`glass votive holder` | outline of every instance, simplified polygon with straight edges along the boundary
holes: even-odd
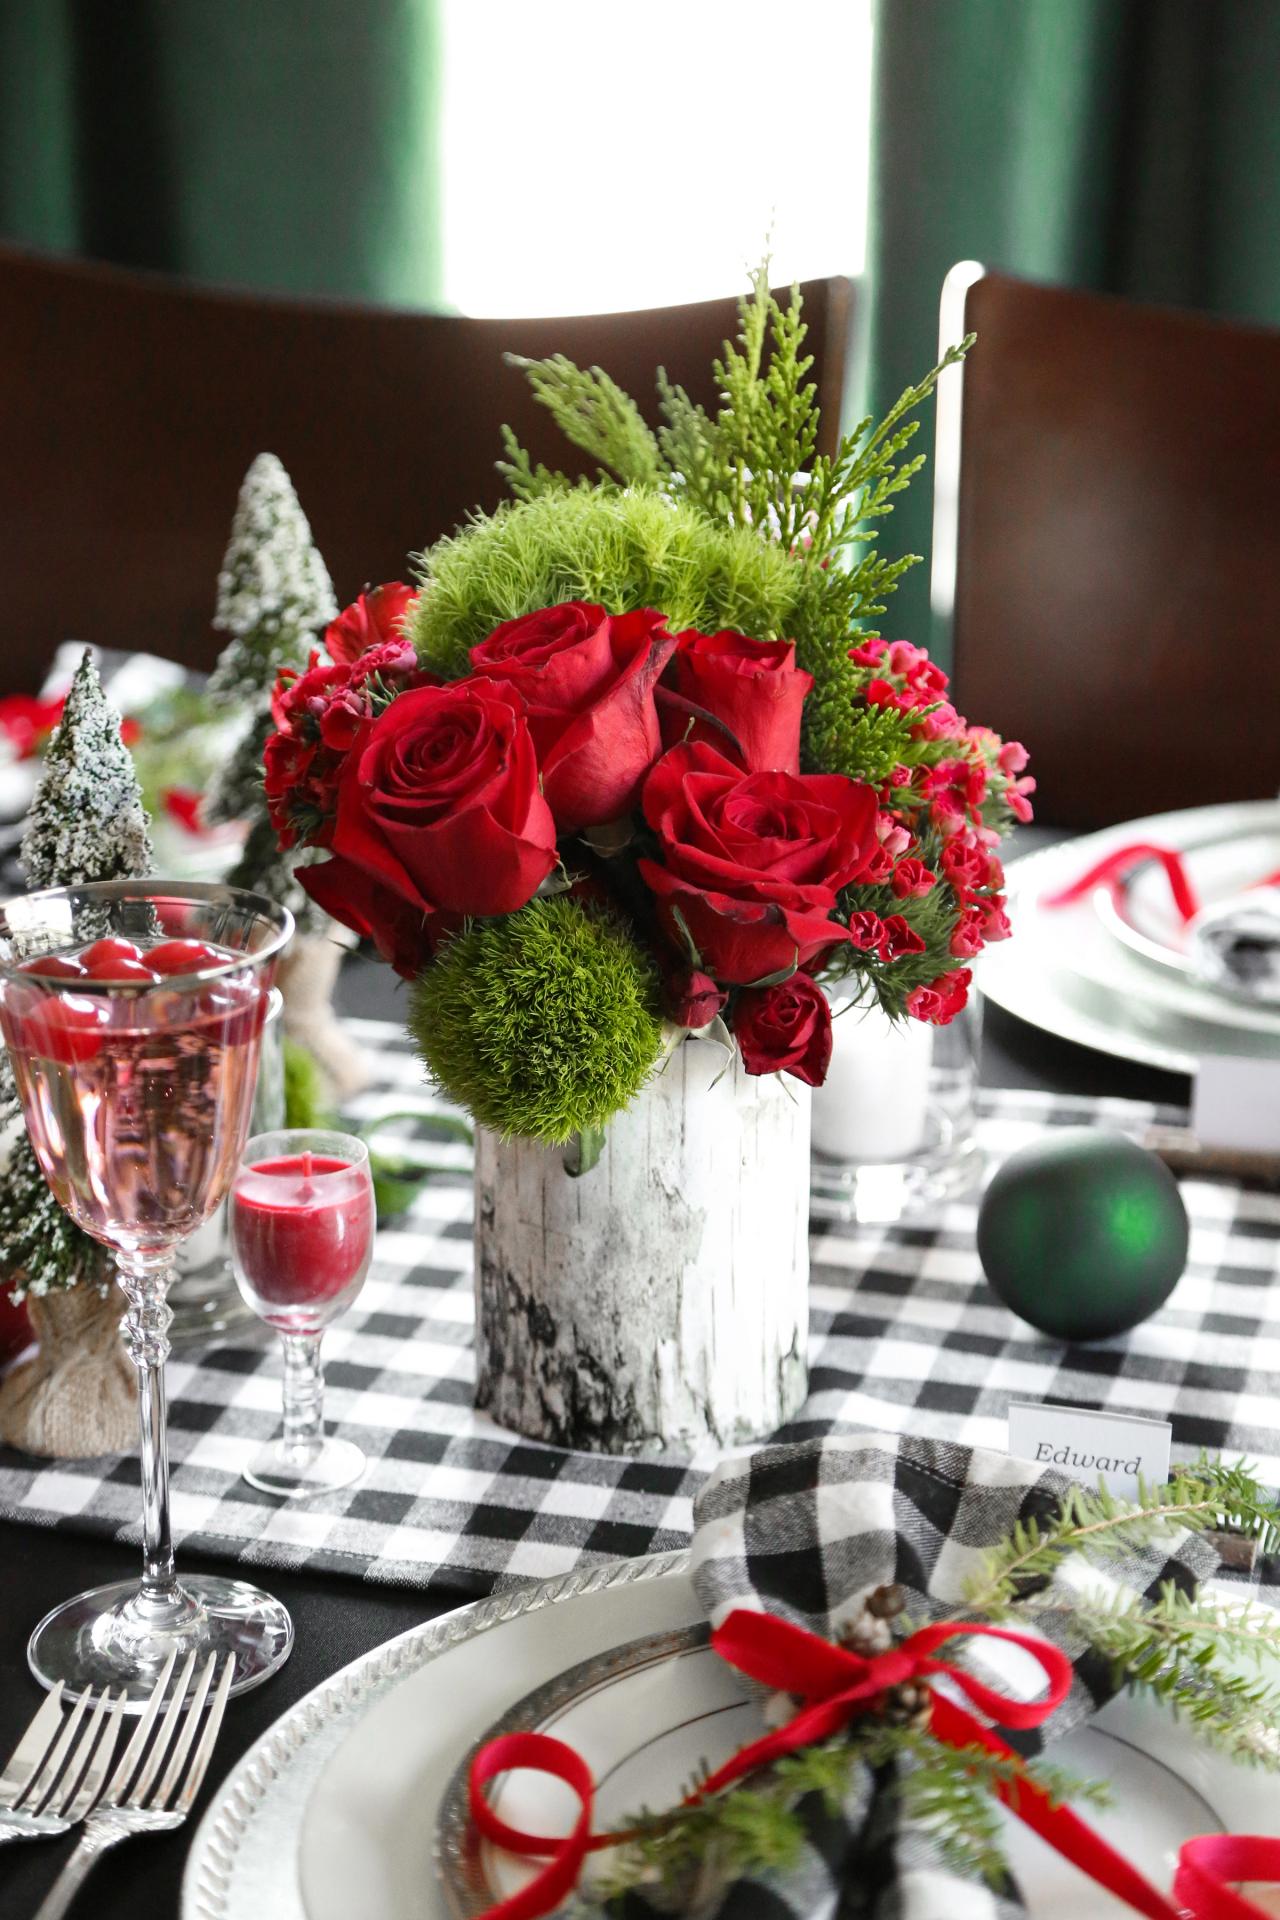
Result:
[[[833,1052],[826,1080],[813,1094],[811,1192],[815,1216],[864,1223],[891,1223],[912,1216],[972,1188],[981,1176],[981,1155],[975,1126],[981,1027],[980,1004],[976,997],[946,1026],[935,1027],[909,1018],[892,1023],[874,1002],[836,990],[832,992]]]

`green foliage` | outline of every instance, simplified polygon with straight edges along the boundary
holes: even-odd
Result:
[[[66,1288],[80,1281],[105,1285],[110,1277],[110,1260],[105,1248],[79,1229],[52,1194],[37,1161],[24,1126],[13,1139],[10,1156],[0,1175],[0,1269],[14,1298]]]
[[[1030,1782],[1044,1791],[1055,1805],[1074,1799],[1102,1807],[1109,1800],[1105,1784],[1083,1780],[1052,1763],[990,1753],[980,1747],[954,1748],[920,1727],[891,1725],[867,1716],[834,1740],[797,1750],[741,1784],[712,1798],[656,1816],[644,1810],[622,1824],[641,1831],[613,1858],[593,1896],[608,1906],[621,1902],[631,1888],[660,1889],[677,1910],[691,1910],[734,1877],[787,1869],[799,1861],[807,1838],[806,1802],[819,1798],[827,1815],[834,1818],[856,1792],[862,1769],[889,1769],[906,1818],[927,1827],[943,1860],[956,1872],[999,1886],[1007,1877],[995,1797],[1000,1788]]]
[[[516,1135],[559,1145],[581,1131],[599,1127],[634,1098],[659,1059],[662,1045],[657,970],[621,920],[562,895],[533,901],[514,915],[472,923],[447,945],[412,987],[409,1027],[435,1084],[483,1125],[505,1137]]]
[[[803,754],[805,769],[875,779],[893,747],[887,721],[871,729],[853,704],[861,678],[847,656],[851,642],[871,632],[899,580],[919,556],[885,559],[874,548],[875,528],[923,464],[924,455],[906,457],[940,372],[964,358],[973,336],[951,348],[923,380],[905,391],[881,422],[865,417],[829,455],[816,453],[820,417],[798,288],[782,303],[771,293],[766,259],[740,306],[740,332],[713,367],[720,401],[712,415],[658,371],[662,425],[654,437],[633,401],[599,368],[581,371],[563,356],[517,363],[568,439],[601,463],[604,483],[651,489],[697,513],[708,525],[745,531],[789,557],[797,574],[783,605],[769,608],[769,624],[723,619],[757,636],[794,639],[799,661],[816,682],[805,708]],[[503,471],[518,499],[566,501],[570,481],[532,464],[508,430]],[[553,593],[518,610],[574,595]],[[898,740],[908,746],[907,722],[899,720]],[[642,602],[672,612],[660,597]]]
[[[662,477],[662,467],[657,440],[644,421],[637,404],[598,366],[582,371],[561,354],[539,361],[508,353],[507,362],[525,371],[535,398],[549,409],[567,438],[598,461],[623,485],[656,486]],[[507,444],[519,455],[512,437]]]
[[[324,1075],[314,1055],[297,1040],[285,1034],[283,1040],[284,1126],[289,1129],[312,1128],[330,1125],[332,1120],[328,1105]]]
[[[1228,1603],[1218,1596],[1187,1595],[1169,1581],[1156,1602],[1144,1605],[1134,1596],[1120,1593],[1109,1601],[1083,1599],[1071,1609],[1073,1621],[1112,1662],[1117,1679],[1166,1703],[1176,1714],[1190,1719],[1198,1735],[1236,1760],[1274,1770],[1280,1766],[1280,1687],[1216,1665],[1219,1659],[1275,1664],[1280,1655],[1280,1619],[1273,1608],[1244,1602]],[[1036,1619],[1056,1608],[1032,1606]]]
[[[672,629],[734,627],[764,639],[791,632],[801,574],[782,549],[741,529],[711,524],[689,506],[647,490],[579,489],[544,493],[504,507],[438,544],[423,561],[430,584],[420,599],[410,630],[424,663],[451,677],[467,672],[469,651],[501,622],[559,602],[580,599],[601,604],[614,613],[645,606],[663,610]]]
[[[1072,1555],[1104,1559],[1159,1540],[1175,1540],[1183,1534],[1231,1528],[1256,1540],[1260,1553],[1273,1554],[1280,1545],[1280,1505],[1261,1488],[1246,1463],[1231,1465],[1202,1456],[1194,1465],[1177,1470],[1166,1486],[1154,1488],[1142,1483],[1137,1502],[1120,1501],[1101,1484],[1095,1491],[1072,1485],[1051,1521],[1043,1525],[1033,1518],[1017,1524],[1007,1540],[988,1557],[967,1588],[966,1599],[969,1610],[995,1615],[1016,1605],[1029,1585],[1050,1581]]]

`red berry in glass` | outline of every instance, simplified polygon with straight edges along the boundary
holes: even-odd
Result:
[[[68,952],[34,958],[23,968],[36,980],[57,980],[60,992],[10,982],[0,1004],[0,1015],[36,1156],[59,1201],[85,1231],[116,1246],[163,1247],[182,1239],[210,1217],[228,1190],[249,1117],[268,988],[255,970],[232,971],[193,990],[182,986],[181,975],[200,968],[235,967],[244,956],[202,941],[135,942],[108,937]],[[95,980],[138,988],[136,992],[94,993]],[[61,982],[84,980],[84,992],[68,991]]]

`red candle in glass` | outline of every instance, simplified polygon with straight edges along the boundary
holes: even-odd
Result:
[[[358,1290],[368,1269],[373,1239],[373,1203],[367,1171],[330,1155],[302,1153],[242,1165],[234,1184],[230,1216],[233,1254],[241,1286],[254,1310],[264,1321],[287,1333],[317,1330],[345,1308]]]

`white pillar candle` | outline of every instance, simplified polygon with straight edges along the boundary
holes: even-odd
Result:
[[[909,1018],[895,1025],[878,1007],[836,1002],[833,1006],[833,1052],[825,1083],[814,1090],[812,1106],[812,1141],[817,1151],[849,1164],[897,1162],[917,1152],[925,1144],[934,1034],[932,1026]]]

